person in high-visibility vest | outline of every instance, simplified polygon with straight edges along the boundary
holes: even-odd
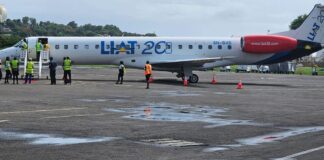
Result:
[[[9,84],[9,79],[11,75],[11,72],[10,59],[9,57],[6,57],[5,66],[6,75],[5,78],[5,84]]]
[[[13,78],[13,84],[15,84],[15,82],[18,84],[19,67],[19,59],[18,61],[16,57],[14,57],[14,58],[11,62],[11,67]]]
[[[72,84],[70,83],[72,83],[71,76],[71,70],[72,62],[70,58],[68,57],[67,56],[63,63],[64,77],[64,84],[66,85],[68,83]],[[68,77],[70,78],[67,78]]]
[[[122,61],[120,61],[120,64],[118,68],[119,73],[118,74],[118,79],[116,83],[117,84],[119,84],[120,81],[120,84],[123,84],[123,78],[125,73],[125,69],[124,62]]]
[[[28,44],[27,44],[25,39],[24,39],[21,46],[22,51],[27,51],[28,47]]]
[[[146,89],[149,89],[150,77],[151,79],[152,71],[152,67],[150,63],[148,62],[150,61],[147,61],[144,69],[144,72],[146,79],[147,86]]]
[[[33,63],[31,58],[30,57],[27,63],[26,70],[25,81],[25,83],[26,85],[28,80],[30,85],[31,84],[32,76],[34,67],[34,63]]]
[[[39,61],[40,55],[41,52],[43,48],[42,44],[40,40],[37,41],[39,42],[37,42],[35,47],[36,49],[37,61]]]

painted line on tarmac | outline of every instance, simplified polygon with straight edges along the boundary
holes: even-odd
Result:
[[[50,112],[61,111],[65,111],[78,110],[89,109],[87,108],[66,108],[62,109],[58,109],[46,110],[41,110],[25,111],[21,111],[5,112],[0,112],[0,116],[2,114],[16,114],[29,113],[33,113],[46,112]]]
[[[107,114],[102,114],[104,113],[100,114],[90,114],[78,115],[74,115],[60,116],[45,117],[41,118],[42,119],[55,119],[66,118],[81,117],[90,117],[94,116],[92,117],[97,116],[103,116]]]
[[[314,152],[321,150],[323,150],[324,148],[324,146],[322,146],[320,147],[308,150],[294,154],[281,158],[272,159],[275,160],[291,160],[297,157],[308,154]]]
[[[0,120],[0,123],[7,122],[10,120]]]

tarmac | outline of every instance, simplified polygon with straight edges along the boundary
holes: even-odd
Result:
[[[56,86],[49,85],[50,81],[45,79],[33,81],[32,85],[23,85],[21,80],[19,85],[4,85],[2,79],[0,86],[0,159],[9,160],[88,160],[92,159],[99,160],[293,160],[319,160],[324,158],[324,77],[293,75],[233,73],[216,73],[216,85],[211,84],[213,72],[196,72],[201,82],[184,87],[180,79],[175,78],[175,74],[164,72],[154,72],[154,81],[147,91],[142,70],[127,69],[124,85],[116,85],[117,69],[108,67],[93,67],[75,66],[72,71],[73,80],[72,85],[64,85],[61,79]],[[243,83],[243,90],[235,89],[240,79]],[[56,77],[62,78],[61,71]]]

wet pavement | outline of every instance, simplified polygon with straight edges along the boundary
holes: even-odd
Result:
[[[307,160],[322,159],[324,155],[324,94],[324,77],[317,77],[294,75],[216,73],[217,85],[211,85],[213,72],[196,72],[200,77],[201,83],[184,87],[180,81],[173,74],[165,72],[154,72],[155,80],[150,90],[146,90],[142,71],[128,69],[124,85],[114,85],[117,71],[111,68],[99,67],[78,67],[73,70],[74,81],[71,86],[64,86],[60,80],[57,86],[50,86],[47,80],[36,81],[31,85],[6,85],[0,83],[0,159],[21,160],[44,160],[99,159],[126,160],[130,159],[153,160],[261,160]],[[239,79],[243,81],[244,88],[240,90],[235,89]],[[60,71],[58,77],[62,76]]]

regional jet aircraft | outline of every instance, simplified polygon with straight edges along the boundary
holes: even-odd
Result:
[[[195,70],[205,70],[220,66],[224,66],[236,64],[258,64],[256,65],[276,63],[295,59],[309,55],[322,49],[323,47],[324,23],[324,6],[318,3],[311,12],[305,22],[296,30],[289,31],[270,35],[249,35],[241,37],[221,38],[203,38],[159,37],[30,37],[25,39],[29,45],[27,56],[30,58],[36,59],[35,43],[39,40],[43,43],[47,43],[51,46],[49,54],[59,63],[62,63],[63,57],[69,56],[73,61],[74,64],[95,65],[103,64],[116,65],[121,61],[128,67],[143,69],[146,61],[150,61],[155,70],[167,71],[178,73],[177,77],[187,80],[192,83],[197,83],[199,79],[197,75],[192,73]],[[13,57],[21,55],[21,41],[17,45],[0,51],[0,58],[4,60],[6,56]]]

